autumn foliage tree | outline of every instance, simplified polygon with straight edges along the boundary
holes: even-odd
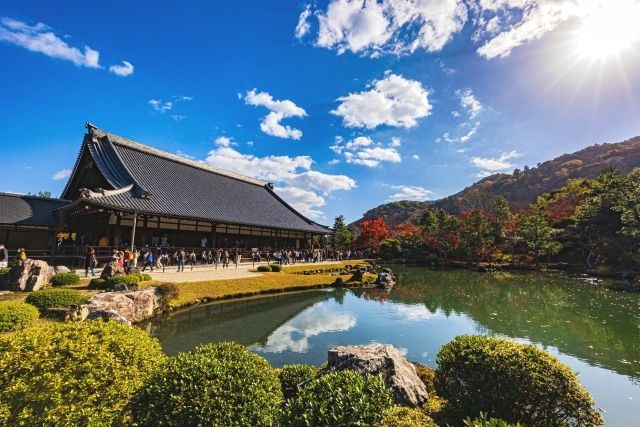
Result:
[[[381,216],[375,219],[362,221],[359,226],[359,234],[355,240],[354,246],[360,249],[370,249],[376,251],[379,249],[381,243],[389,234],[390,230],[386,222]]]

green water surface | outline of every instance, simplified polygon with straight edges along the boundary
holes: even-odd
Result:
[[[581,381],[592,394],[603,411],[608,426],[640,426],[640,294],[611,291],[587,281],[559,274],[511,273],[478,273],[461,270],[437,271],[422,268],[394,267],[400,283],[388,294],[375,290],[331,290],[303,292],[202,305],[155,320],[146,326],[151,334],[158,337],[168,355],[190,350],[201,344],[216,341],[231,340],[239,342],[265,357],[276,367],[292,362],[319,365],[326,360],[327,350],[336,345],[380,343],[390,343],[401,349],[410,360],[422,362],[435,367],[435,356],[442,345],[461,334],[480,334],[502,336],[534,344],[552,353],[579,373]]]

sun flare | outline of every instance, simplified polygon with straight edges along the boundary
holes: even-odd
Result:
[[[640,40],[640,3],[636,0],[611,0],[604,2],[599,1],[587,3],[591,4],[586,9],[581,29],[577,33],[577,43],[579,52],[581,56],[593,59],[601,59],[611,56],[616,56],[627,50]]]

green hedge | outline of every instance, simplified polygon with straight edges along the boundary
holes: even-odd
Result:
[[[22,329],[34,323],[39,317],[39,312],[37,308],[29,304],[14,302],[2,302],[0,305],[0,332],[7,332]]]
[[[281,383],[284,396],[287,399],[294,397],[297,391],[298,385],[308,380],[313,379],[319,370],[311,365],[301,364],[284,365],[279,371],[279,376]]]
[[[283,270],[283,266],[279,264],[271,264],[270,267],[272,272],[282,272]]]
[[[472,419],[469,417],[464,420],[464,426],[467,427],[524,427],[521,423],[511,424],[503,420],[490,417],[485,413],[480,413],[479,417]]]
[[[393,394],[380,377],[360,374],[353,371],[346,370],[331,373],[317,378],[298,389],[296,396],[285,404],[284,415],[285,425],[298,426],[370,426],[381,420],[383,411],[394,404]]]
[[[511,423],[519,422],[533,426],[556,426],[567,425],[594,426],[603,424],[602,416],[595,408],[592,398],[579,382],[575,373],[567,366],[546,352],[531,345],[519,344],[508,340],[475,335],[477,336],[459,336],[441,348],[437,356],[436,386],[437,394],[448,401],[447,410],[453,424],[458,424],[466,417],[475,417],[483,412]]]
[[[257,267],[257,271],[260,272],[272,272],[272,267],[268,265],[260,265]]]
[[[379,427],[438,427],[434,420],[427,415],[426,413],[419,409],[399,406],[394,406],[387,409],[383,412],[382,418],[376,426]]]
[[[49,323],[0,337],[0,425],[94,426],[127,425],[131,422],[127,406],[132,395],[143,386],[150,376],[166,360],[158,342],[141,330],[113,322],[88,321],[77,323]]]
[[[242,345],[235,343],[216,343],[202,346],[191,352],[179,354],[168,362],[164,369],[157,373],[133,401],[134,422],[140,426],[155,426],[159,425],[176,426],[206,425],[225,426],[268,426],[278,424],[283,397],[276,372],[265,359],[249,351]]]
[[[149,281],[153,280],[151,275],[146,273],[139,273],[140,281]]]
[[[66,273],[58,273],[53,276],[50,282],[52,286],[58,286],[75,285],[80,282],[80,277],[74,272],[70,272]]]
[[[88,299],[80,291],[73,289],[57,289],[45,289],[32,293],[26,298],[26,302],[36,307],[41,310],[44,310],[49,308],[83,304],[87,303]]]

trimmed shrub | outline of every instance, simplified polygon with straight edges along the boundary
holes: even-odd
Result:
[[[318,369],[310,365],[302,364],[294,364],[290,365],[285,365],[279,372],[279,376],[282,386],[283,395],[287,399],[294,397],[297,392],[298,385],[308,380],[312,379],[316,376]]]
[[[429,416],[419,409],[399,406],[394,406],[387,409],[383,412],[382,418],[376,427],[438,427],[436,423]]]
[[[428,366],[418,363],[413,363],[416,370],[416,374],[425,385],[429,396],[432,396],[436,394],[435,386],[434,382],[435,382],[436,371]]]
[[[165,359],[158,342],[139,329],[112,322],[90,321],[77,323],[49,323],[26,329],[0,338],[0,425],[47,425],[51,426],[82,425],[130,425],[130,416],[127,406],[131,397],[159,367]]]
[[[57,286],[76,285],[80,282],[80,278],[74,271],[66,273],[56,273],[52,278],[50,282],[52,286]]]
[[[546,352],[530,345],[516,343],[508,340],[475,335],[457,337],[441,348],[437,356],[436,387],[437,394],[448,401],[447,410],[453,424],[457,424],[466,417],[477,417],[482,411],[511,423],[521,422],[527,425],[561,426],[568,425],[595,426],[603,424],[603,418],[595,408],[593,399],[579,382],[575,373],[567,366]]]
[[[153,280],[151,275],[147,273],[141,273],[139,274],[140,278],[140,281],[149,281]]]
[[[131,274],[127,275],[123,275],[115,276],[107,280],[106,286],[110,289],[114,287],[115,284],[119,283],[123,283],[127,285],[127,286],[136,285],[141,281],[141,275],[137,274]]]
[[[260,265],[257,267],[257,271],[260,272],[272,272],[272,267],[268,265]]]
[[[0,332],[7,332],[22,329],[34,323],[39,317],[39,312],[37,308],[29,304],[13,302],[4,302],[0,304]]]
[[[87,303],[88,299],[80,291],[73,289],[45,289],[30,294],[25,301],[41,310],[45,310],[49,308],[83,304]]]
[[[521,423],[511,424],[503,420],[494,418],[490,418],[486,413],[481,412],[479,417],[472,419],[468,417],[464,421],[465,427],[524,427]]]
[[[271,271],[274,272],[282,272],[283,270],[283,266],[279,264],[271,264]]]
[[[95,278],[91,279],[88,285],[88,288],[94,290],[101,290],[108,289],[107,285],[108,285],[107,281],[104,279],[98,278]]]
[[[179,288],[176,284],[172,283],[166,283],[156,286],[156,293],[160,296],[161,300],[161,304],[165,307],[169,306],[170,301],[178,298],[179,294]]]
[[[279,381],[275,371],[264,358],[250,352],[240,344],[227,342],[204,345],[189,353],[182,353],[169,360],[164,369],[155,374],[132,402],[135,423],[140,426],[171,425],[175,426],[198,425],[241,426],[270,426],[278,423],[283,399]]]
[[[331,373],[317,378],[298,389],[296,397],[286,403],[284,410],[284,424],[294,426],[335,426],[339,425],[360,426],[367,426],[372,425],[381,420],[383,411],[394,404],[392,391],[387,387],[381,377],[362,374],[347,370]]]

